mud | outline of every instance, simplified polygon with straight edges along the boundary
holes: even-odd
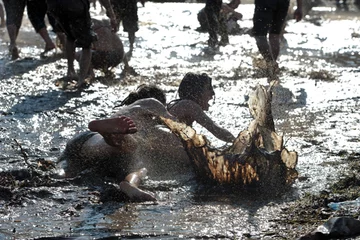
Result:
[[[252,120],[246,102],[250,91],[258,83],[266,85],[268,81],[261,74],[259,56],[254,39],[248,34],[231,36],[229,45],[213,55],[205,51],[208,35],[194,30],[198,27],[195,15],[204,4],[186,3],[155,3],[147,2],[145,7],[139,7],[140,28],[130,64],[140,75],[121,77],[122,65],[115,69],[115,79],[107,79],[97,72],[97,81],[84,91],[65,91],[54,84],[66,74],[66,62],[59,53],[52,52],[45,60],[39,57],[44,45],[25,18],[18,39],[21,59],[12,62],[7,54],[8,39],[6,29],[0,29],[0,115],[0,185],[0,239],[27,239],[60,236],[83,236],[87,238],[159,238],[163,239],[184,238],[269,239],[294,239],[312,230],[329,216],[343,214],[357,214],[335,212],[326,207],[327,202],[354,199],[359,196],[359,112],[359,38],[360,34],[359,13],[356,7],[350,4],[348,11],[334,8],[331,2],[315,8],[299,23],[289,20],[280,57],[281,85],[274,90],[273,111],[276,131],[284,137],[288,149],[297,151],[299,155],[297,170],[300,176],[291,189],[279,194],[251,189],[240,192],[202,184],[192,177],[186,181],[155,181],[148,178],[141,188],[154,192],[158,200],[157,204],[141,204],[115,201],[113,192],[117,186],[109,187],[110,200],[101,199],[97,187],[87,185],[80,179],[65,180],[56,178],[51,167],[73,135],[85,129],[89,120],[108,116],[115,111],[113,107],[141,83],[155,83],[167,92],[168,100],[175,99],[177,86],[187,71],[205,72],[212,76],[216,98],[208,113],[220,124],[236,134],[245,129]],[[245,16],[239,25],[246,29],[252,28],[253,4],[243,4],[238,9]],[[215,146],[224,146],[198,125],[193,126],[207,136]],[[120,29],[119,34],[127,50],[128,44],[127,35]],[[93,17],[102,15],[98,8],[92,11]]]

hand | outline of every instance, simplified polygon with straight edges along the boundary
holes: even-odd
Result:
[[[301,8],[297,8],[294,13],[294,20],[295,18],[297,23],[298,22],[302,19],[303,15],[302,9]]]

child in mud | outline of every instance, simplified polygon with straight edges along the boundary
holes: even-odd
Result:
[[[66,45],[65,49],[68,69],[66,77],[68,81],[77,80],[76,87],[81,87],[85,85],[85,79],[88,73],[91,61],[91,44],[97,40],[97,36],[92,29],[92,23],[89,10],[90,6],[89,1],[77,0],[47,0],[48,12],[56,19],[58,27],[66,34]],[[115,33],[118,30],[116,22],[116,18],[113,11],[109,0],[102,0],[101,2],[107,11],[110,21],[112,29]],[[74,67],[75,51],[76,47],[82,47],[82,55],[79,62],[80,68],[80,72],[78,76],[76,73]]]
[[[59,160],[66,163],[65,172],[66,177],[73,177],[87,170],[91,170],[92,177],[95,173],[101,177],[113,178],[116,181],[120,181],[120,189],[131,201],[137,201],[156,200],[151,194],[139,189],[138,184],[148,171],[153,179],[174,179],[178,176],[180,178],[189,172],[190,164],[188,157],[179,139],[166,128],[163,126],[159,116],[169,118],[173,118],[166,110],[165,106],[166,102],[166,97],[162,90],[154,86],[143,85],[135,92],[130,93],[128,97],[122,102],[121,107],[112,117],[105,119],[91,121],[88,125],[89,131],[83,132],[76,136],[67,143],[66,148]]]
[[[135,92],[131,93],[121,104],[121,109],[110,118],[91,121],[88,125],[89,131],[79,134],[68,142],[60,160],[67,163],[65,170],[67,177],[73,177],[88,169],[93,174],[97,174],[103,177],[111,177],[120,182],[120,188],[124,194],[134,201],[155,200],[151,194],[139,189],[138,184],[148,170],[151,179],[179,179],[188,178],[192,171],[190,160],[179,138],[170,132],[160,119],[160,116],[174,120],[178,117],[180,121],[191,124],[196,120],[220,139],[229,142],[235,138],[232,134],[216,125],[203,111],[208,109],[208,102],[214,95],[211,84],[211,79],[205,74],[200,75],[189,73],[184,78],[179,88],[180,100],[175,102],[170,110],[176,117],[170,114],[166,109],[166,96],[158,87],[143,85]],[[191,93],[186,94],[187,90]]]
[[[237,9],[241,2],[240,0],[232,0],[228,3],[223,3],[221,9],[220,14],[222,19],[224,19],[224,23],[227,30],[227,34],[234,34],[240,30],[240,26],[237,23],[237,21],[242,19],[242,14],[234,10]],[[205,10],[205,8],[204,8],[199,11],[197,18],[200,24],[200,26],[199,30],[201,31],[208,32],[209,28],[209,24]],[[219,31],[219,34],[226,34],[226,31]],[[228,38],[225,35],[224,39]]]
[[[208,102],[212,99],[215,94],[212,86],[211,79],[206,73],[201,74],[187,73],[184,77],[180,84],[178,91],[180,99],[174,100],[170,102],[167,106],[167,110],[181,122],[183,122],[190,126],[195,122],[196,122],[207,129],[217,138],[226,142],[232,142],[235,138],[229,131],[217,125],[204,111],[206,111],[210,108]]]
[[[92,19],[93,29],[98,36],[98,40],[93,43],[91,48],[92,54],[91,61],[88,74],[90,78],[94,78],[95,76],[93,69],[97,69],[103,71],[107,76],[111,71],[111,69],[123,62],[125,66],[124,69],[124,73],[135,73],[133,69],[129,65],[128,60],[125,54],[122,42],[118,35],[115,32],[111,31],[110,23],[106,20],[102,20]],[[82,54],[82,50],[76,54],[76,60],[80,61]]]
[[[208,46],[213,49],[216,48],[219,43],[218,40],[218,34],[219,32],[221,37],[220,44],[220,45],[224,45],[228,44],[228,36],[226,30],[224,18],[222,18],[220,12],[221,12],[222,4],[222,0],[207,0],[205,6],[204,11],[206,15],[208,23],[209,28],[208,29],[209,37],[208,42]]]

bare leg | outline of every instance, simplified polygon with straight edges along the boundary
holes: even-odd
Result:
[[[40,36],[41,36],[45,43],[45,47],[44,52],[45,53],[49,51],[50,51],[55,48],[55,45],[51,39],[46,28],[44,27],[45,28],[41,28],[38,32]]]
[[[125,134],[134,133],[138,130],[137,129],[132,119],[124,116],[120,116],[120,117],[98,120],[94,120],[89,123],[88,126],[89,129],[94,132],[99,132],[100,134],[105,133],[110,133]]]
[[[4,9],[2,4],[0,4],[0,28],[4,28],[5,26],[5,18]]]
[[[257,45],[260,53],[266,61],[268,82],[270,82],[273,80],[278,80],[278,78],[277,74],[279,70],[278,65],[276,61],[277,56],[278,58],[279,50],[279,46],[280,42],[279,41],[280,37],[281,36],[277,35],[275,37],[273,33],[271,37],[269,36],[271,46],[270,46],[266,37],[267,36],[255,36],[256,42]],[[276,58],[275,59],[272,50],[273,52],[274,49],[275,53]]]
[[[280,49],[280,35],[278,34],[269,34],[269,40],[271,52],[273,60],[276,61],[279,55]]]
[[[128,60],[130,60],[132,56],[132,53],[134,48],[135,36],[135,32],[129,32],[128,35],[130,45],[129,48],[130,48],[129,50],[126,54]]]
[[[125,178],[125,180],[120,183],[120,189],[133,201],[156,201],[156,199],[153,195],[138,188],[138,186],[141,180],[146,176],[147,171],[144,167],[138,171],[130,174]]]
[[[132,52],[134,47],[135,37],[135,32],[129,32],[128,34],[130,46],[130,51]]]
[[[7,25],[7,29],[10,41],[9,51],[12,57],[11,59],[14,60],[18,58],[19,58],[19,54],[18,49],[16,45],[16,40],[18,35],[19,29],[15,24],[10,24],[12,25]]]
[[[82,51],[79,63],[80,65],[80,71],[78,83],[77,82],[77,87],[81,87],[85,82],[88,72],[90,66],[92,53],[90,48],[82,48]]]
[[[97,120],[91,121],[88,125],[88,127],[91,131],[100,133],[105,141],[108,145],[117,147],[121,146],[128,145],[127,148],[133,148],[125,138],[126,134],[131,134],[137,132],[137,129],[132,119],[123,116],[116,117],[107,119]]]
[[[66,55],[68,68],[67,73],[67,77],[71,79],[72,78],[76,77],[75,69],[74,68],[75,50],[75,42],[68,39],[66,41],[66,48],[65,46],[66,51]]]
[[[57,47],[65,53],[66,51],[66,38],[65,34],[61,32],[57,32],[56,35],[57,35],[57,39],[56,43]]]
[[[273,60],[272,55],[270,51],[270,47],[267,39],[266,36],[255,36],[257,46],[260,53],[262,55],[266,62],[274,61]]]

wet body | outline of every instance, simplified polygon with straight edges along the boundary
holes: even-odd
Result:
[[[92,53],[88,76],[94,78],[95,76],[93,69],[100,70],[106,74],[121,63],[124,63],[124,67],[125,72],[129,72],[134,70],[129,66],[128,60],[124,52],[123,44],[121,40],[117,34],[113,31],[109,22],[105,20],[92,19],[93,27],[94,31],[97,35],[97,40],[92,45],[91,49]],[[77,53],[76,58],[79,62],[82,56],[82,51]]]
[[[190,162],[180,140],[167,129],[162,123],[159,117],[174,118],[167,112],[163,102],[153,98],[144,98],[136,101],[122,108],[109,118],[91,121],[88,126],[90,131],[82,133],[69,141],[61,159],[67,161],[66,176],[73,177],[85,170],[91,169],[96,174],[113,178],[120,183],[125,180],[126,188],[134,190],[125,192],[128,197],[132,198],[132,192],[141,192],[137,187],[141,177],[144,172],[148,172],[150,177],[155,180],[174,179],[186,175],[191,169],[189,166]],[[139,194],[134,195],[138,196],[134,200],[145,200],[152,195],[146,194],[138,198]],[[129,183],[126,178],[131,178],[136,184]],[[138,174],[139,170],[142,174]]]

